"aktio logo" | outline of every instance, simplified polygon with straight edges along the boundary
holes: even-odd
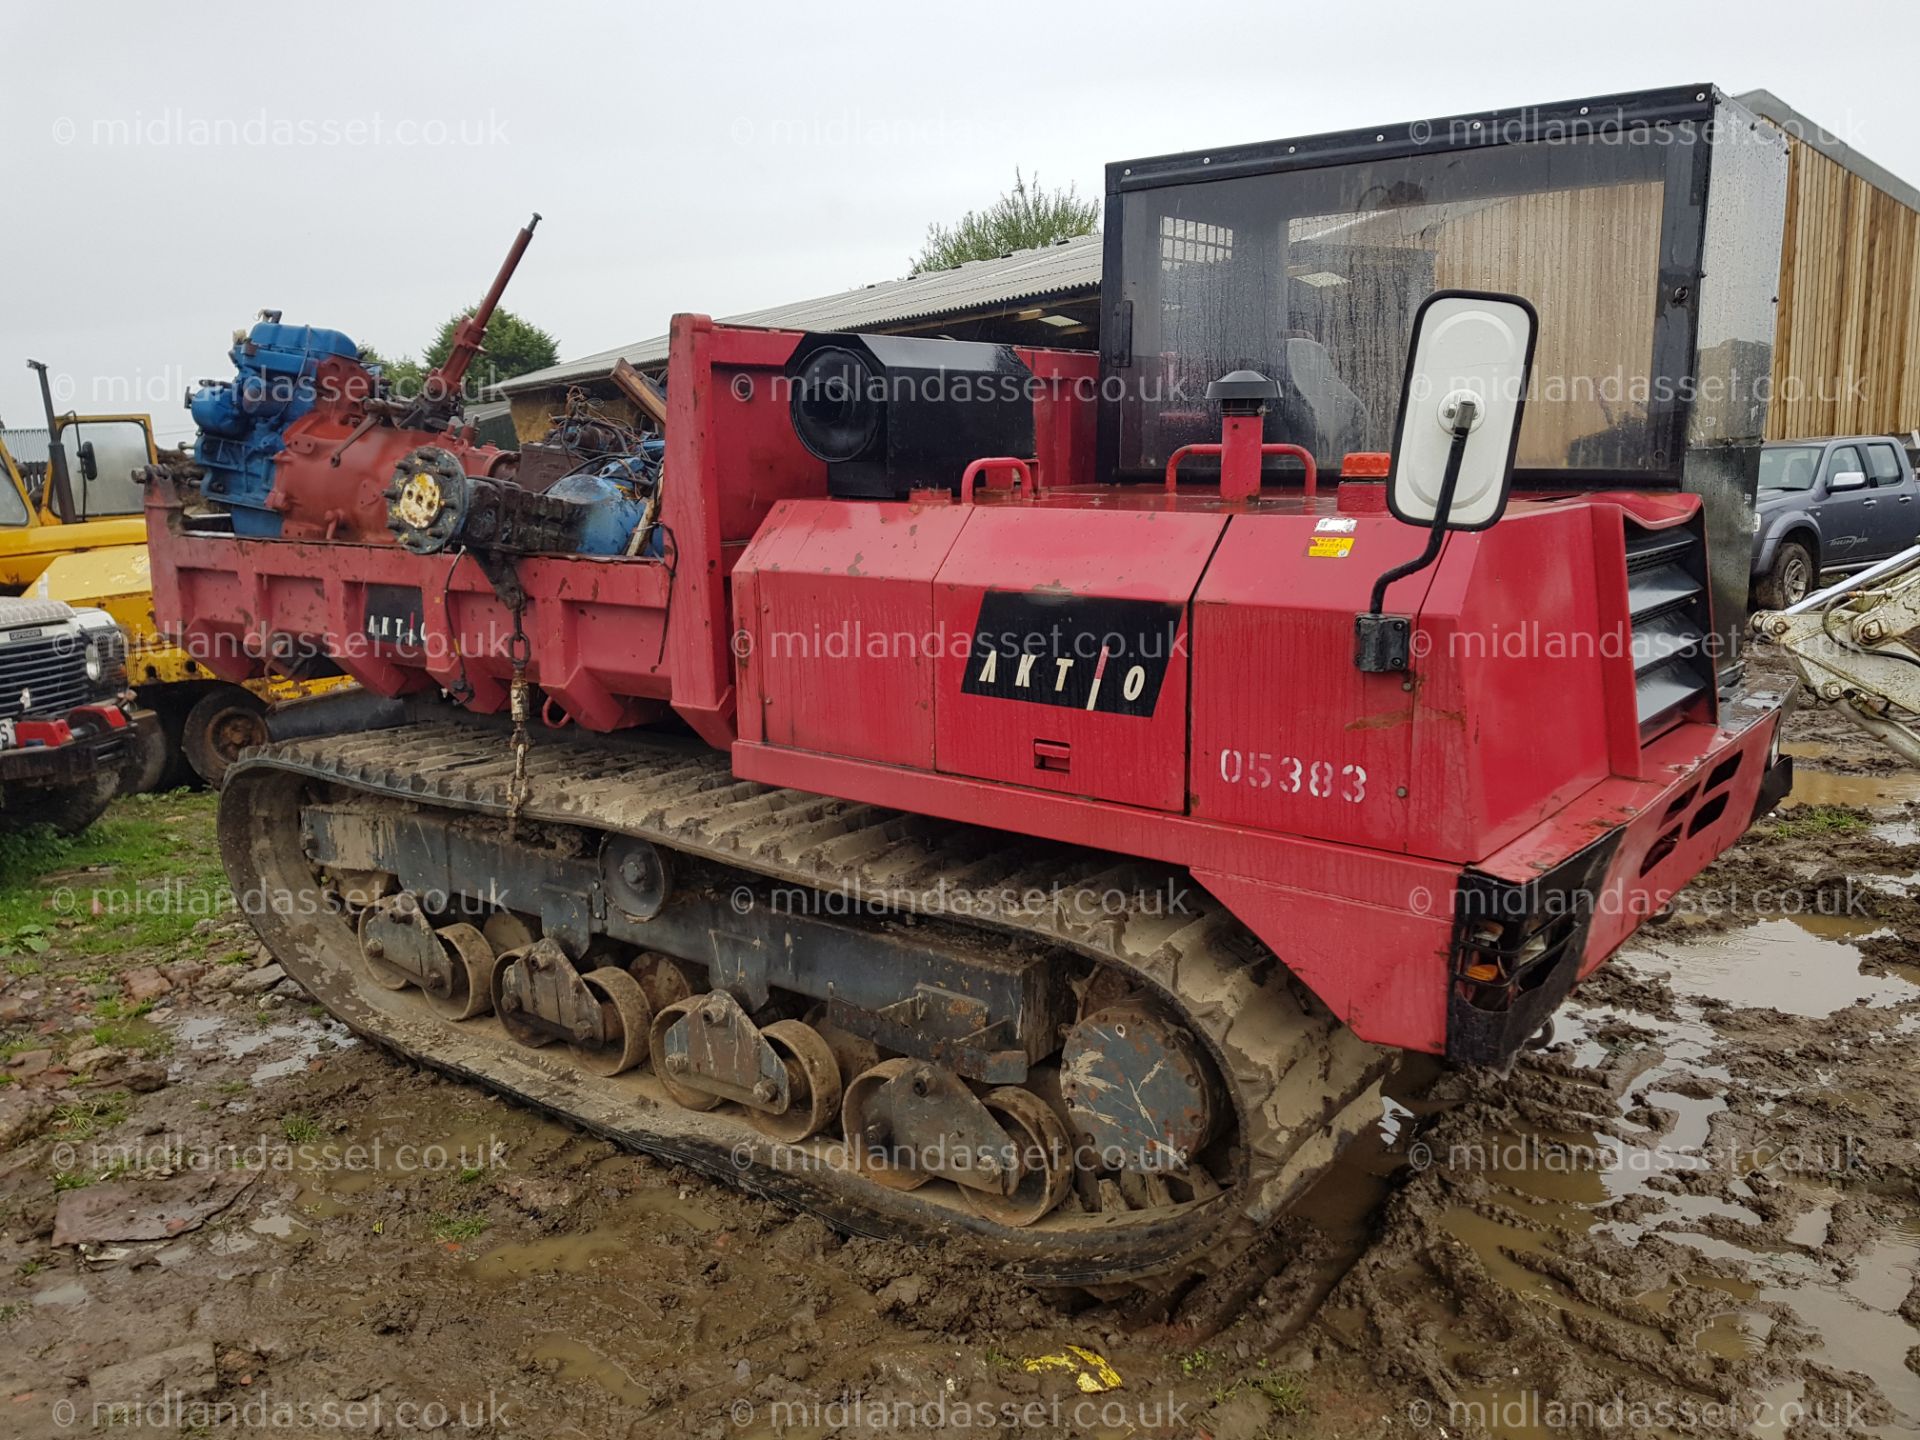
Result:
[[[1045,593],[989,591],[982,600],[962,690],[969,695],[1137,717],[1152,716],[1177,642],[1182,609],[1178,603]]]

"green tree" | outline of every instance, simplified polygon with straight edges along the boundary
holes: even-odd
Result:
[[[931,224],[922,251],[913,264],[916,272],[946,269],[970,260],[998,257],[1010,251],[1047,245],[1059,240],[1093,233],[1101,215],[1098,201],[1080,199],[1072,185],[1051,192],[1040,186],[1038,174],[1030,185],[1017,169],[1015,186],[986,209],[968,212],[954,225]]]
[[[556,341],[549,333],[504,309],[496,309],[487,326],[483,349],[469,370],[465,390],[471,395],[516,376],[559,363]],[[469,306],[447,319],[419,362],[424,370],[432,371],[449,357],[459,324],[475,311]]]
[[[372,346],[362,345],[359,349],[359,357],[364,364],[380,367],[391,389],[397,394],[410,397],[418,394],[426,373],[420,362],[410,357],[386,358]]]

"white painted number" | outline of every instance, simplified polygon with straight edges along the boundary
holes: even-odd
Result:
[[[1230,785],[1243,785],[1253,789],[1276,788],[1285,794],[1305,793],[1315,799],[1337,798],[1348,803],[1359,803],[1366,797],[1368,776],[1364,768],[1354,763],[1337,766],[1332,762],[1264,752],[1224,749],[1220,752],[1219,767],[1221,780]]]

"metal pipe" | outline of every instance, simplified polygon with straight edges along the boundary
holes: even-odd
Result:
[[[1920,558],[1920,545],[1916,545],[1871,566],[1827,589],[1810,594],[1777,614],[1795,615],[1820,607],[1830,600],[1849,593],[1901,568]]]
[[[526,226],[519,231],[489,290],[474,313],[464,319],[458,328],[448,358],[428,379],[427,393],[450,396],[458,392],[471,363],[482,347],[486,329],[511,278],[530,241],[541,216],[536,211]]]

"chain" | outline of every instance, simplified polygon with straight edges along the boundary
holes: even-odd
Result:
[[[508,839],[515,838],[520,814],[526,795],[526,770],[529,747],[528,724],[530,709],[530,687],[525,676],[530,655],[530,643],[523,627],[524,603],[512,607],[513,631],[509,648],[512,671],[510,706],[512,722],[513,771],[508,790]]]

